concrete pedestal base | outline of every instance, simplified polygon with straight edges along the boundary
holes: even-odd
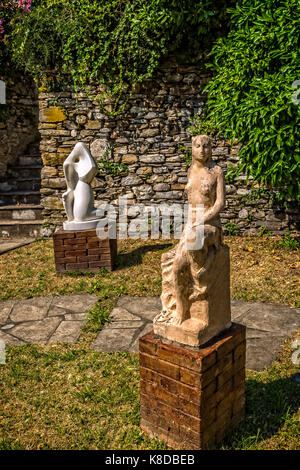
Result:
[[[53,238],[55,259],[56,271],[61,274],[74,271],[87,272],[98,272],[101,268],[105,268],[111,271],[113,269],[115,258],[117,254],[117,240],[108,238],[100,239],[97,237],[96,230],[75,230],[73,231],[60,229],[53,234]]]
[[[144,432],[165,442],[170,448],[186,450],[209,449],[222,440],[244,417],[245,399],[245,362],[246,352],[245,327],[237,324],[232,324],[231,328],[211,340],[209,345],[196,350],[186,347],[167,343],[155,338],[153,331],[141,338],[139,343],[140,357],[140,373],[141,427]]]

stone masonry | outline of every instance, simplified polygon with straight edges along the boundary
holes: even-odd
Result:
[[[35,85],[29,79],[19,75],[12,77],[7,77],[0,74],[0,80],[4,81],[6,85],[6,105],[1,105],[0,126],[0,139],[1,143],[0,150],[0,176],[1,182],[0,189],[5,190],[5,180],[2,179],[6,176],[7,165],[14,165],[18,157],[22,155],[29,144],[38,141],[39,137],[38,128],[38,94]]]
[[[191,139],[187,129],[193,114],[201,112],[206,99],[203,89],[209,79],[209,74],[200,70],[194,66],[180,66],[171,60],[161,66],[154,77],[137,86],[124,111],[116,116],[105,113],[112,110],[110,101],[105,104],[106,110],[100,107],[97,97],[101,91],[100,87],[94,86],[89,88],[88,92],[75,94],[72,89],[54,92],[41,91],[39,95],[39,104],[40,110],[39,129],[41,136],[41,149],[43,162],[41,195],[45,222],[51,227],[60,226],[65,217],[61,197],[65,189],[65,181],[62,168],[63,162],[78,141],[84,142],[101,168],[92,185],[95,193],[96,205],[104,201],[116,203],[120,195],[127,195],[130,202],[147,204],[162,203],[181,203],[186,200],[184,190],[187,179],[188,164],[186,160],[187,148],[191,148]],[[287,211],[270,205],[267,196],[254,199],[245,178],[241,177],[227,183],[227,205],[222,215],[222,222],[229,233],[239,230],[241,234],[255,234],[264,226],[266,230],[278,233],[296,228],[298,214],[294,210]],[[225,171],[229,164],[236,165],[238,158],[238,146],[223,140],[215,140],[213,146],[213,157]],[[108,163],[104,172],[102,161],[104,153]]]

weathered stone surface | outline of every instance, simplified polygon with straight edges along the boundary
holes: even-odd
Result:
[[[61,322],[56,330],[49,340],[49,343],[55,343],[59,342],[72,343],[76,342],[79,336],[81,328],[85,325],[85,321],[80,321],[76,320],[78,321],[63,321]]]
[[[93,121],[89,120],[86,125],[86,128],[89,129],[96,130],[101,128],[102,127],[101,122],[97,121]]]
[[[57,296],[53,297],[51,307],[55,306],[63,309],[68,310],[73,313],[81,313],[86,311],[94,305],[98,300],[97,296],[90,294],[73,294],[69,296]]]
[[[64,153],[42,153],[42,160],[44,165],[49,166],[62,165],[66,157]]]
[[[65,120],[66,116],[62,109],[58,107],[48,107],[50,108],[45,108],[41,109],[39,116],[40,123],[41,122],[45,122],[50,123],[61,122]]]
[[[0,324],[2,324],[6,323],[13,308],[16,302],[15,300],[8,300],[6,301],[2,301],[0,304]]]
[[[9,333],[21,340],[32,343],[39,343],[48,342],[49,338],[54,332],[60,323],[62,319],[55,317],[47,318],[42,320],[25,322],[18,324],[9,330]]]
[[[132,175],[124,178],[122,178],[121,184],[124,186],[133,186],[141,184],[142,182],[141,178],[137,177],[139,176]]]
[[[124,328],[116,329],[112,329],[105,326],[93,344],[93,348],[97,351],[117,352],[120,351],[128,351],[136,336],[136,329],[132,328],[122,329]],[[116,338],[119,340],[116,343]]]
[[[122,162],[126,164],[135,163],[138,161],[138,157],[134,154],[126,154],[122,156]]]
[[[7,344],[17,345],[26,342],[38,343],[43,342],[73,342],[77,341],[81,329],[87,320],[87,310],[97,303],[98,297],[87,294],[75,294],[70,296],[60,297],[42,297],[24,300],[12,300],[0,302],[0,338]]]
[[[17,346],[22,344],[22,340],[19,339],[2,330],[0,330],[0,340],[5,341],[3,342],[7,345],[15,345]]]
[[[97,160],[102,157],[103,157],[103,155],[107,150],[109,146],[107,139],[97,139],[93,141],[90,146],[90,150],[93,157],[94,158]]]
[[[139,160],[143,163],[149,163],[147,164],[154,163],[164,163],[165,159],[165,156],[163,155],[154,154],[152,155],[144,155],[140,156]]]
[[[21,302],[17,302],[14,306],[10,315],[10,320],[15,323],[31,321],[38,320],[42,320],[46,315],[52,301],[52,297],[44,297],[42,298],[37,298],[25,300]]]
[[[256,303],[231,300],[232,320],[247,327],[247,348],[246,365],[248,369],[261,370],[270,365],[277,355],[286,337],[300,328],[300,309],[295,309],[285,306],[268,304],[257,302]],[[119,298],[117,305],[112,311],[110,319],[113,323],[116,318],[115,326],[120,321],[129,323],[131,327],[124,329],[110,328],[109,324],[99,334],[95,343],[95,349],[101,351],[138,351],[138,338],[153,328],[152,322],[154,318],[161,310],[161,301],[159,297],[132,297],[124,296]],[[144,321],[144,327],[137,327],[138,323],[135,318],[139,318]],[[119,335],[123,336],[119,343]]]
[[[60,122],[39,122],[42,138],[40,147],[47,170],[43,171],[43,196],[54,196],[59,198],[63,191],[63,187],[58,187],[57,182],[51,183],[50,179],[62,178],[61,167],[64,160],[61,153],[70,153],[77,141],[83,141],[90,149],[93,157],[99,162],[104,156],[112,163],[128,165],[127,173],[111,176],[109,169],[101,174],[101,181],[93,182],[95,201],[102,199],[109,201],[116,200],[129,186],[121,184],[121,179],[133,174],[142,180],[134,190],[133,202],[186,202],[186,195],[184,191],[188,167],[187,159],[191,141],[187,128],[192,114],[201,112],[206,99],[203,89],[209,78],[208,73],[189,65],[178,66],[170,60],[167,66],[160,66],[152,80],[148,80],[136,87],[123,112],[115,116],[111,116],[100,110],[97,98],[99,91],[98,87],[90,86],[88,97],[83,91],[76,94],[73,90],[61,100],[61,92],[54,93],[39,93],[40,109],[45,113],[52,108],[51,104],[57,97],[60,108],[67,118]],[[256,221],[267,222],[266,228],[276,233],[296,228],[297,221],[296,214],[290,214],[286,217],[276,217],[276,208],[265,211],[267,200],[249,200],[252,193],[243,175],[227,185],[227,193],[230,198],[229,203],[222,213],[222,220],[226,219],[239,228],[239,233],[254,234],[259,232],[260,228]],[[219,139],[213,142],[213,160],[220,165],[225,173],[229,164],[237,165],[239,146],[237,141],[231,146],[230,140]],[[63,210],[49,203],[43,214],[50,225],[56,226],[60,224],[63,218]],[[0,157],[0,173],[6,157]],[[112,103],[107,101],[108,108],[112,110]],[[6,129],[2,129],[5,138]],[[167,190],[167,184],[173,185]],[[48,168],[53,167],[53,174]]]

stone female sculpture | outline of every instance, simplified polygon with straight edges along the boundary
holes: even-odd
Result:
[[[97,210],[94,206],[94,199],[92,190],[90,185],[98,170],[97,166],[88,149],[84,143],[79,142],[75,146],[73,150],[63,164],[63,169],[67,184],[67,191],[63,194],[62,198],[68,221],[64,223],[64,230],[77,230],[92,229],[96,227],[99,221],[97,217]]]
[[[199,135],[192,138],[192,163],[188,173],[188,182],[186,188],[191,216],[177,246],[163,255],[161,260],[162,272],[162,311],[154,320],[154,334],[169,340],[197,347],[204,343],[231,325],[230,296],[229,248],[222,243],[222,231],[220,217],[220,212],[225,204],[225,187],[222,169],[212,162],[211,139],[205,135]],[[196,249],[189,243],[192,232],[196,233],[202,227],[203,238],[201,247]],[[196,215],[196,208],[200,205],[204,209],[204,221],[198,222]]]

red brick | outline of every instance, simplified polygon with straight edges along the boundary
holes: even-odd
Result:
[[[89,266],[93,268],[100,267],[105,267],[110,266],[111,263],[109,262],[106,263],[105,261],[101,260],[97,261],[93,262],[94,261],[89,262]]]
[[[86,248],[89,249],[94,249],[98,248],[99,250],[99,243],[97,242],[91,242],[90,244],[90,242],[86,244]]]
[[[99,255],[100,253],[100,252],[99,248],[91,248],[89,249],[88,250],[88,255]]]
[[[214,395],[216,400],[216,403],[218,403],[224,399],[232,390],[233,392],[233,379],[231,378],[230,380],[225,383],[222,387],[220,387]]]
[[[228,369],[227,369],[222,372],[217,376],[217,380],[218,388],[220,389],[224,384],[230,380],[232,380],[233,374],[234,376],[234,371],[232,367]]]
[[[104,254],[111,254],[111,252],[110,248],[99,247],[99,253]]]
[[[90,230],[78,231],[74,231],[76,238],[87,238],[87,239],[91,237],[95,237],[96,235],[96,229],[92,229]]]
[[[154,337],[153,331],[140,339],[141,412],[142,422],[146,423],[145,432],[151,433],[152,437],[163,439],[170,447],[178,449],[202,449],[209,448],[222,439],[234,425],[242,419],[245,406],[245,356],[244,349],[238,345],[244,343],[243,336],[246,328],[233,325],[233,327],[218,338],[212,341],[209,347],[196,350],[174,345],[166,344]],[[203,368],[204,361],[211,361],[210,367]],[[232,361],[235,353],[237,361]]]
[[[66,270],[66,265],[62,263],[56,263],[56,268],[57,272],[62,273],[60,272],[65,272]]]
[[[63,240],[67,239],[71,239],[75,237],[75,235],[73,231],[60,231],[60,230],[56,232],[53,235],[54,240],[59,240],[63,239]]]
[[[150,338],[147,342],[139,340],[139,348],[140,352],[145,353],[156,356],[157,354],[157,342],[155,341],[151,341]]]
[[[190,369],[196,372],[202,372],[212,366],[216,361],[216,353],[214,348],[206,348],[202,350],[197,351],[193,351],[183,347],[174,345],[164,344],[159,343],[158,348],[158,356],[165,360],[169,361],[185,368]]]
[[[197,432],[195,432],[183,425],[180,425],[179,430],[179,436],[180,440],[182,443],[182,448],[185,449],[190,449],[190,444],[194,445],[196,449],[200,449],[202,444],[202,434]]]
[[[233,385],[234,389],[238,389],[245,388],[245,368],[243,368],[234,374],[233,379]]]
[[[245,408],[244,406],[241,410],[232,416],[230,423],[228,427],[228,432],[230,431],[236,426],[244,419],[245,415]]]
[[[188,399],[192,402],[199,405],[201,402],[202,397],[201,392],[199,389],[186,385],[176,380],[173,380],[168,377],[160,376],[160,386],[175,394],[177,393],[180,397],[184,397],[188,396]]]
[[[84,262],[97,261],[99,260],[99,256],[95,255],[91,255],[91,256],[86,255],[84,256],[79,256],[78,258],[78,262]]]
[[[85,241],[84,243],[80,243],[80,241],[81,240],[73,238],[75,239],[65,239],[64,242],[64,246],[69,247],[73,247],[75,245],[87,246],[86,245]]]
[[[202,438],[202,449],[205,450],[209,449],[210,448],[215,444],[216,440],[216,436],[217,426],[216,422],[213,422],[212,424],[203,431]]]
[[[68,263],[70,264],[66,264],[66,269],[69,270],[79,270],[83,269],[88,268],[88,263]]]
[[[233,358],[235,362],[236,361],[240,358],[238,357],[240,357],[244,355],[246,350],[246,344],[244,340],[243,342],[238,345],[234,350]]]
[[[110,260],[111,258],[111,254],[101,253],[100,257],[102,261],[103,260]]]
[[[164,388],[159,387],[157,383],[149,382],[141,380],[140,384],[140,388],[141,392],[148,396],[154,397],[157,400],[170,406],[176,407],[177,409],[178,405],[178,396],[172,394],[163,389]]]
[[[75,251],[71,250],[73,251],[66,251],[65,254],[66,257],[70,256],[74,256],[77,257],[86,255],[86,250],[73,250]]]
[[[232,391],[221,401],[218,404],[216,408],[216,417],[219,418],[225,411],[229,409],[232,410],[234,401],[236,395],[234,391]]]
[[[53,240],[53,241],[55,248],[62,247],[63,245],[63,239],[58,239],[54,237]]]
[[[179,425],[183,425],[191,429],[196,432],[200,432],[201,423],[200,419],[184,413],[177,409],[175,409],[168,405],[164,403],[159,402],[159,415],[161,415],[174,421],[178,423]]]
[[[145,368],[141,366],[140,367],[140,376],[142,380],[156,382],[158,381],[160,376],[157,373],[150,369]]]
[[[101,239],[100,239],[95,235],[96,236],[88,237],[87,242],[90,243],[96,243],[101,245],[102,241]]]
[[[157,372],[177,380],[179,379],[180,372],[179,371],[179,367],[173,364],[160,360],[157,359],[152,356],[140,353],[140,366],[148,368],[157,371]]]
[[[59,263],[63,262],[64,264],[71,263],[76,263],[77,261],[76,257],[72,257],[71,256],[67,257],[64,257],[57,260],[58,264]]]
[[[223,440],[226,434],[231,421],[231,410],[229,407],[217,420],[215,426],[215,443],[218,443]]]
[[[54,245],[54,251],[55,253],[59,252],[63,252],[67,249],[66,248],[64,245],[59,246]]]

